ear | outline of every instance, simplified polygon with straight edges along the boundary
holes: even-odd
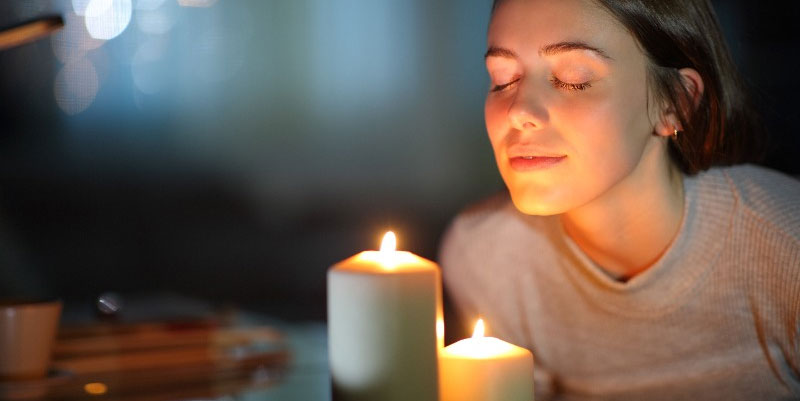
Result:
[[[681,105],[685,108],[691,108],[691,110],[683,110],[685,115],[689,115],[697,108],[704,93],[704,83],[699,73],[695,70],[691,68],[684,68],[678,70],[688,97],[689,104]],[[662,117],[656,125],[655,132],[661,136],[672,136],[675,130],[682,131],[684,127],[681,127],[680,120],[675,110],[668,110]]]

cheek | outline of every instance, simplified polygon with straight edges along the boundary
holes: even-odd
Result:
[[[502,101],[504,99],[492,98],[490,93],[485,102],[484,109],[485,122],[488,135],[493,148],[497,151],[505,136],[504,134],[507,130],[507,113],[508,107],[507,102]]]
[[[563,132],[575,133],[569,140],[584,170],[591,171],[605,171],[613,175],[631,170],[639,160],[650,135],[646,110],[646,92],[631,89],[592,98],[584,98],[569,105],[564,111],[570,115],[564,121],[572,126]]]

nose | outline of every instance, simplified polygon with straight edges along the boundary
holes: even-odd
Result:
[[[542,93],[529,85],[521,85],[518,89],[515,97],[509,108],[508,117],[513,128],[522,131],[533,131],[542,129],[548,123],[548,113],[542,98]]]

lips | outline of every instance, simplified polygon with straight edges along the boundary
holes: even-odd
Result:
[[[562,155],[560,156],[522,156],[510,157],[509,161],[511,168],[517,171],[530,171],[546,169],[557,165],[566,159],[567,155]]]

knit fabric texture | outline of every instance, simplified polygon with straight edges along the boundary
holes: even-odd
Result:
[[[659,260],[646,270],[623,283],[605,273],[566,235],[558,216],[529,216],[518,212],[505,192],[465,210],[452,222],[444,238],[439,254],[446,291],[462,319],[485,318],[491,335],[532,350],[535,359],[534,380],[537,400],[600,398],[627,400],[767,400],[800,399],[800,181],[754,164],[712,169],[684,179],[685,206],[680,231]]]

